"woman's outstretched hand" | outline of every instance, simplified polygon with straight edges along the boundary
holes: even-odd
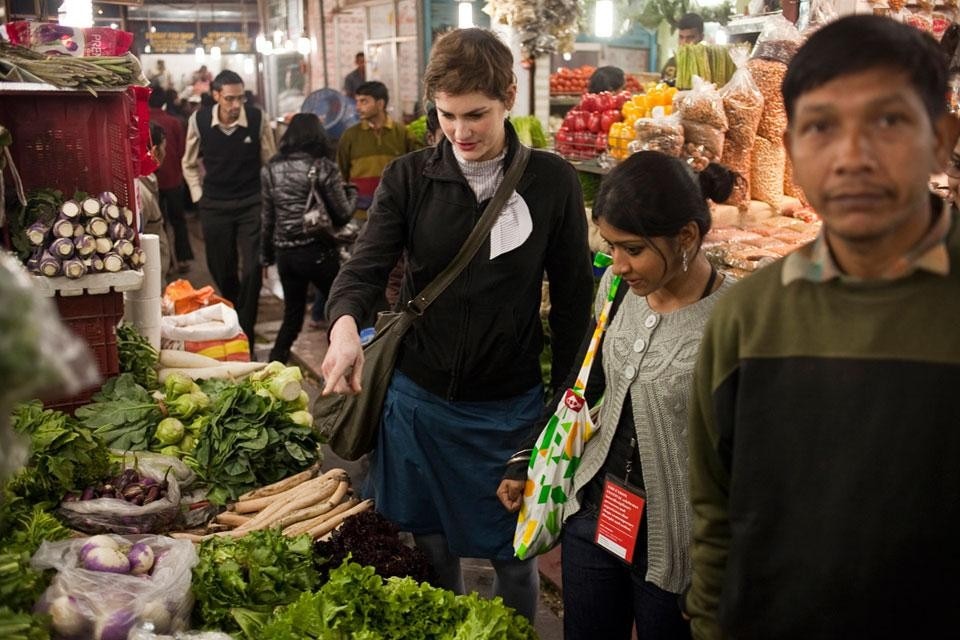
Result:
[[[358,394],[361,390],[361,374],[364,361],[363,352],[356,323],[352,316],[341,316],[335,323],[330,332],[330,343],[320,369],[324,379],[323,396],[333,393],[350,394]]]

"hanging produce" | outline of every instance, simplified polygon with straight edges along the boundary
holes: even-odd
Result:
[[[13,45],[0,41],[0,81],[31,82],[44,82],[63,88],[84,89],[97,96],[96,89],[121,88],[131,85],[145,85],[141,68],[136,57],[129,53],[123,56],[100,56],[80,57],[45,55],[24,47]]]
[[[577,0],[536,0],[532,2],[517,0],[491,0],[482,10],[490,15],[494,21],[514,27],[519,36],[523,56],[527,59],[533,59],[550,53],[572,53],[578,30],[578,22],[581,16],[581,9]]]

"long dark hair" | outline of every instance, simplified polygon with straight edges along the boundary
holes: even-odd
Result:
[[[595,222],[601,220],[622,231],[643,237],[675,237],[691,220],[697,224],[702,238],[711,228],[711,218],[707,198],[717,202],[724,202],[731,194],[737,175],[722,165],[712,163],[697,175],[678,158],[656,151],[642,151],[630,156],[618,165],[604,178],[594,204],[592,217]]]
[[[319,117],[312,113],[298,113],[293,116],[279,143],[279,156],[286,156],[296,152],[305,152],[316,158],[328,157],[330,149],[329,142]]]

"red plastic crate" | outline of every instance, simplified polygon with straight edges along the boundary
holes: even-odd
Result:
[[[136,97],[131,89],[120,91],[102,91],[96,97],[86,92],[32,91],[0,91],[0,121],[11,130],[14,143],[10,150],[27,191],[39,188],[61,189],[68,198],[78,189],[94,194],[109,190],[116,194],[121,205],[135,209],[134,183],[140,159],[136,154],[140,136],[136,118]]]
[[[98,369],[104,379],[115,376],[119,373],[119,361],[116,328],[123,315],[123,295],[120,291],[101,294],[86,294],[78,296],[56,296],[55,300],[62,319],[69,328],[89,345],[97,362]],[[74,397],[62,399],[47,404],[48,408],[52,408],[71,413],[78,407],[86,404],[98,388],[93,388],[84,391]]]

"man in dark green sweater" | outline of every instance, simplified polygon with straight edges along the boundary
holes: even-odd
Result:
[[[821,639],[947,638],[960,634],[955,612],[960,594],[960,332],[960,234],[956,215],[928,191],[929,174],[942,171],[958,133],[957,121],[946,112],[947,64],[926,34],[888,19],[864,15],[840,19],[815,33],[792,60],[783,87],[789,125],[785,138],[797,182],[825,222],[817,241],[738,284],[716,307],[701,348],[690,429],[690,481],[694,515],[693,584],[684,602],[696,638]]]

